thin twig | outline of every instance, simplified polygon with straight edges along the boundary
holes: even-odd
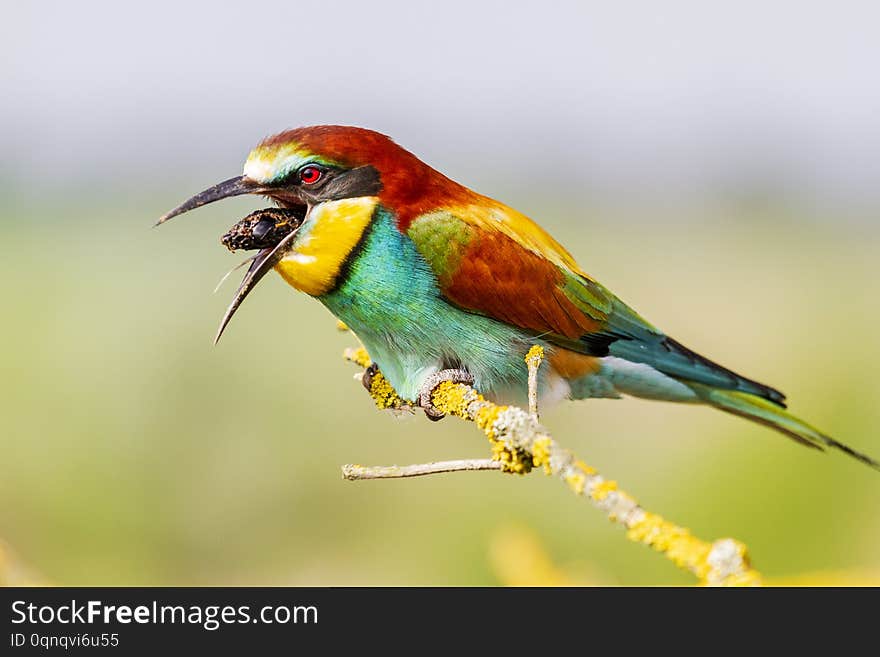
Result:
[[[376,479],[415,477],[441,473],[468,471],[501,470],[503,466],[501,462],[490,459],[463,459],[402,466],[366,466],[351,464],[343,465],[342,470],[343,478],[350,481]]]
[[[528,391],[529,413],[536,421],[539,419],[538,404],[538,370],[544,358],[544,349],[540,346],[534,345],[529,350],[525,358],[528,370]]]

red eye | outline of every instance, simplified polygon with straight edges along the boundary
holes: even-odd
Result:
[[[323,174],[322,170],[314,166],[305,166],[300,170],[299,175],[301,182],[308,185],[314,184],[322,178]]]

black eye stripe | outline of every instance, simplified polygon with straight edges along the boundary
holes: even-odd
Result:
[[[377,195],[383,188],[378,170],[368,165],[344,171],[336,172],[332,178],[326,176],[319,190],[314,191],[311,196],[316,202]]]
[[[379,171],[370,165],[362,166],[351,169],[343,169],[338,167],[312,163],[308,163],[288,173],[284,178],[274,182],[271,186],[275,187],[288,188],[295,185],[302,196],[313,202],[377,195],[383,189]],[[311,184],[301,183],[300,174],[304,167],[313,166],[320,168],[323,174],[319,180]]]

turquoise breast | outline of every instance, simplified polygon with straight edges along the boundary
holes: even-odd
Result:
[[[330,311],[349,326],[360,339],[389,381],[405,398],[414,399],[424,379],[438,369],[463,366],[474,375],[476,388],[487,393],[503,388],[525,387],[526,377],[522,357],[535,340],[517,328],[454,307],[442,298],[434,274],[411,240],[397,229],[392,214],[379,206],[374,218],[357,249],[346,264],[336,289],[320,298]]]

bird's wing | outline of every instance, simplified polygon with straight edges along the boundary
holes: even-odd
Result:
[[[463,309],[485,315],[530,331],[583,353],[606,356],[608,345],[617,338],[660,336],[660,332],[633,312],[604,287],[581,271],[570,254],[544,230],[525,216],[499,203],[474,205],[422,214],[409,225],[408,234],[436,274],[441,292],[447,300]]]
[[[740,376],[696,354],[665,335],[579,268],[571,255],[543,229],[521,213],[489,199],[484,202],[429,212],[414,219],[406,231],[436,275],[441,294],[453,305],[519,327],[553,344],[581,353],[596,356],[618,356],[634,362],[645,363],[671,376],[725,389],[743,390],[779,402],[783,399],[781,393]]]

